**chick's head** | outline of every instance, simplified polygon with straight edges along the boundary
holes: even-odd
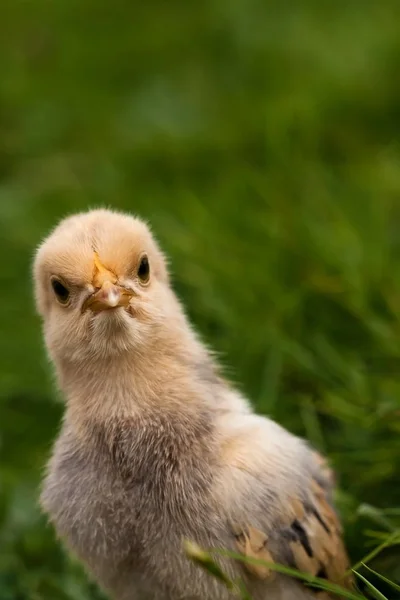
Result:
[[[176,318],[177,304],[169,286],[166,262],[147,225],[139,219],[123,214],[107,210],[96,210],[64,219],[39,247],[35,257],[33,269],[37,310],[42,318],[46,345],[53,361],[84,361],[90,359],[108,358],[132,350],[142,351],[145,344],[157,338],[157,333],[164,324]]]

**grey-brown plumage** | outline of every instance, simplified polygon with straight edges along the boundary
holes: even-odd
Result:
[[[254,414],[246,400],[220,376],[214,360],[191,328],[181,306],[170,287],[165,260],[147,226],[138,219],[103,209],[65,219],[41,245],[35,257],[34,272],[37,307],[43,321],[45,342],[66,402],[65,417],[44,478],[41,503],[60,537],[114,600],[211,600],[231,598],[228,590],[185,557],[182,541],[187,538],[206,548],[225,548],[295,567],[345,585],[350,583],[343,577],[348,565],[338,519],[331,505],[332,476],[322,457],[271,420]],[[229,559],[219,559],[228,575],[243,578],[254,600],[296,600],[316,598],[316,593],[299,583],[263,567],[246,567]]]

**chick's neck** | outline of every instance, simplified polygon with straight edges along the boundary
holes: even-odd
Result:
[[[211,409],[216,396],[224,392],[224,384],[217,372],[216,366],[205,348],[189,327],[149,342],[147,346],[115,356],[86,362],[78,366],[64,363],[58,370],[60,383],[66,397],[67,405],[66,418],[80,429],[105,424],[116,419],[127,419],[145,414],[169,413],[172,417],[177,414],[195,418],[198,411]]]

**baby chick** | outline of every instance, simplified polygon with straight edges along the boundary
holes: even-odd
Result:
[[[166,261],[147,225],[137,218],[106,210],[96,210],[64,219],[38,249],[33,266],[37,308],[42,320],[45,343],[65,399],[65,415],[43,482],[41,504],[60,537],[114,600],[224,600],[232,597],[232,592],[185,556],[182,540],[191,540],[203,548],[227,549],[252,557],[293,567],[342,585],[352,585],[345,575],[348,565],[339,522],[331,503],[332,476],[323,459],[305,443],[266,417],[255,415],[247,401],[221,376],[216,363],[189,324],[181,304],[170,287]],[[259,564],[247,564],[220,555],[219,565],[231,579],[242,578],[253,600],[297,600],[327,597],[298,581]]]

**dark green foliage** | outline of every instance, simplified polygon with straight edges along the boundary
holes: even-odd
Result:
[[[347,540],[353,561],[358,562],[399,525],[399,512],[382,510],[400,506],[400,151],[400,4],[395,0],[376,2],[262,2],[258,0],[207,0],[195,3],[181,0],[139,2],[91,0],[3,0],[0,9],[0,454],[0,600],[86,600],[99,598],[77,565],[67,558],[37,510],[38,481],[59,422],[63,404],[57,402],[33,306],[30,266],[35,246],[66,213],[100,205],[129,210],[148,219],[171,260],[175,287],[205,340],[219,352],[228,372],[259,408],[327,453],[339,475],[338,503],[344,518]],[[395,582],[400,580],[399,545],[385,549],[368,564],[376,571]]]

